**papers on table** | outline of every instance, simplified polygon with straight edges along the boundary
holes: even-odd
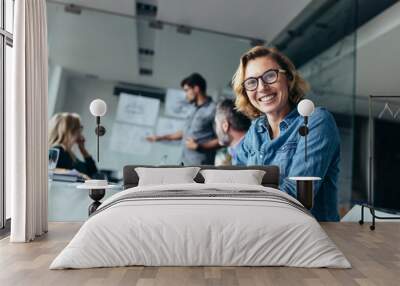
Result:
[[[72,170],[56,168],[52,171],[49,171],[48,174],[49,179],[50,179],[54,181],[71,182],[82,182],[85,180],[81,173],[74,169]]]

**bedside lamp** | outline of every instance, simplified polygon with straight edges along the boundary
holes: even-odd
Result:
[[[297,198],[306,208],[310,210],[313,206],[313,182],[322,179],[318,177],[304,176],[298,177],[289,177],[290,180],[296,181],[297,187],[296,186],[297,192]],[[315,108],[314,104],[311,100],[305,99],[298,104],[297,108],[300,115],[304,117],[304,123],[299,129],[299,134],[305,138],[305,162],[307,162],[307,136],[309,132],[308,125],[308,117],[311,116]]]
[[[91,108],[89,108],[92,115],[96,117],[96,125],[95,133],[97,136],[97,160],[99,163],[99,137],[105,135],[106,131],[105,127],[100,124],[100,117],[104,116],[107,110],[107,107],[106,102],[100,99],[96,99],[91,102],[90,107]]]
[[[308,126],[308,117],[311,116],[315,109],[314,104],[311,100],[305,99],[301,101],[300,102],[297,108],[300,115],[304,117],[304,125],[299,128],[299,133],[300,135],[305,137],[305,161],[307,161],[307,136],[309,132]]]

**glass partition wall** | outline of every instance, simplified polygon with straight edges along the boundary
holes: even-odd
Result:
[[[179,165],[182,149],[181,142],[161,142],[151,143],[145,140],[147,135],[171,133],[182,128],[188,114],[187,108],[179,108],[186,103],[180,85],[181,80],[194,72],[200,73],[207,81],[207,94],[215,100],[224,97],[233,97],[230,82],[242,53],[251,47],[252,40],[165,24],[158,22],[89,9],[66,9],[67,6],[47,1],[48,19],[49,68],[49,119],[59,112],[70,112],[80,114],[86,148],[96,161],[97,139],[95,133],[96,120],[89,111],[89,104],[98,97],[107,103],[107,114],[101,118],[101,123],[106,129],[105,135],[100,138],[100,161],[95,163],[112,182],[121,179],[123,166],[130,164],[165,164]],[[90,203],[87,193],[76,191],[74,186],[57,183],[50,184],[49,193],[49,220],[61,220],[78,221],[87,217],[87,207]],[[74,145],[73,152],[82,160],[81,154],[78,147]],[[112,193],[107,190],[106,197]]]
[[[49,118],[59,112],[72,112],[80,114],[87,148],[94,158],[96,153],[95,119],[89,112],[90,102],[98,97],[107,102],[107,114],[101,119],[107,133],[100,140],[100,157],[99,168],[114,173],[120,178],[123,166],[130,164],[179,164],[182,147],[180,142],[172,143],[149,143],[143,137],[152,134],[163,134],[179,130],[185,123],[185,113],[171,109],[170,98],[182,98],[180,83],[183,78],[194,72],[202,74],[207,81],[207,93],[215,100],[228,97],[233,98],[230,82],[242,54],[251,47],[254,42],[250,39],[170,25],[148,19],[142,19],[87,9],[72,12],[67,10],[65,5],[48,2],[49,68]],[[298,66],[300,71],[313,87],[308,97],[314,101],[317,106],[323,106],[333,113],[340,131],[342,145],[341,170],[339,182],[339,204],[343,215],[350,206],[352,171],[353,126],[355,84],[355,33],[344,37],[337,43],[323,51],[317,56]],[[345,9],[347,22],[342,22],[343,34],[345,25],[351,25],[355,18],[355,9]],[[126,116],[127,109],[136,110],[135,120]],[[330,33],[341,33],[340,29],[336,29]],[[73,151],[79,156],[78,148]],[[327,32],[326,37],[332,36]]]
[[[357,1],[342,1],[333,9],[332,9],[325,15],[315,18],[313,28],[307,30],[304,36],[309,38],[309,42],[304,45],[305,53],[307,49],[317,45],[324,45],[324,43],[329,42],[334,38],[338,39],[335,43],[301,66],[300,71],[311,85],[311,91],[308,97],[315,102],[317,106],[321,106],[325,107],[333,114],[339,129],[341,141],[341,153],[339,182],[338,182],[340,214],[343,215],[349,210],[352,205],[351,199],[353,170],[353,154],[354,126],[356,83],[356,66],[357,52],[356,48],[357,36],[357,18],[358,12]]]
[[[180,143],[149,143],[142,138],[146,135],[172,132],[186,121],[180,114],[173,113],[166,105],[166,92],[180,94],[180,81],[195,71],[199,73],[207,80],[207,94],[215,99],[233,96],[230,83],[233,74],[239,62],[240,55],[252,46],[249,40],[196,30],[180,30],[175,26],[153,23],[146,20],[142,20],[89,10],[82,10],[80,14],[66,13],[63,5],[48,3],[49,64],[49,117],[58,112],[76,112],[81,116],[87,148],[94,156],[96,151],[95,119],[89,112],[90,102],[97,97],[105,100],[108,106],[107,113],[102,119],[102,123],[107,129],[106,134],[100,140],[101,156],[100,167],[105,169],[120,170],[127,164],[179,164],[181,148]],[[123,112],[117,108],[126,93],[159,100],[159,106],[152,101],[143,101],[147,108],[145,114],[138,114],[136,123],[123,117]]]

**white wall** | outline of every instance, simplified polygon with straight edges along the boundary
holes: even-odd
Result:
[[[85,10],[79,15],[64,12],[64,6],[52,3],[48,3],[47,8],[48,13],[49,57],[52,63],[74,71],[78,71],[85,74],[93,74],[106,79],[125,81],[130,81],[137,76],[137,55],[136,24],[133,19]]]
[[[49,70],[48,75],[49,79],[48,84],[48,117],[50,118],[54,113],[62,111],[64,104],[65,98],[66,84],[68,77],[68,73],[62,66],[51,64],[49,64]]]

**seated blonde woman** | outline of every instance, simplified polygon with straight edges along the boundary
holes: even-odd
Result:
[[[93,177],[98,171],[95,163],[93,159],[86,149],[85,146],[85,139],[81,132],[83,127],[79,115],[74,113],[57,113],[51,118],[49,126],[49,147],[59,149],[59,157],[56,168],[68,169],[70,170],[74,169],[89,177]],[[84,161],[79,160],[73,152],[72,148],[76,143],[84,159]]]

